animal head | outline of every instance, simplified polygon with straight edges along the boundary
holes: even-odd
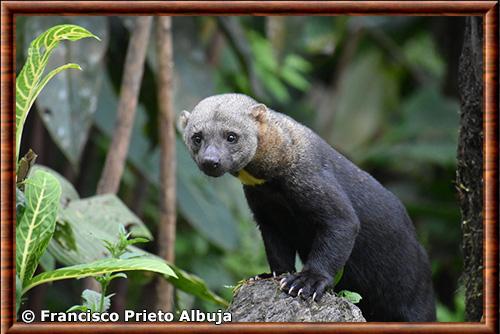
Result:
[[[258,146],[259,126],[264,120],[267,109],[265,105],[257,103],[254,99],[242,94],[222,94],[208,97],[198,103],[191,112],[183,111],[179,118],[179,126],[183,131],[183,138],[192,157],[202,171],[209,176],[218,177],[228,172],[234,174],[240,171],[251,161],[255,154]]]

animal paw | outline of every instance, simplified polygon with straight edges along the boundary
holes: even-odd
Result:
[[[316,273],[309,271],[303,271],[298,273],[289,275],[280,281],[280,289],[294,297],[298,296],[307,299],[312,297],[313,301],[319,301],[323,295],[327,286],[331,283],[331,277],[320,273]]]

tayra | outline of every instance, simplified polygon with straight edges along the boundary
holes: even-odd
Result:
[[[185,142],[195,162],[206,175],[217,177],[229,172],[241,180],[248,203],[261,232],[271,271],[276,274],[289,273],[282,282],[282,289],[291,295],[319,300],[337,272],[343,268],[343,277],[335,289],[355,291],[363,297],[359,306],[368,321],[435,321],[435,305],[429,261],[425,251],[417,240],[414,227],[402,203],[369,174],[363,171],[338,152],[311,130],[283,114],[274,111],[243,94],[223,94],[209,97],[201,101],[191,113],[183,111],[179,119]],[[300,272],[295,271],[295,260],[297,252],[304,265]]]

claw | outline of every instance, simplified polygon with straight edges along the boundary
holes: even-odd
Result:
[[[289,293],[290,295],[295,288],[295,286],[292,286],[289,290],[288,294]]]
[[[280,281],[280,285],[283,285],[284,281],[285,283],[286,278],[282,278]]]
[[[274,278],[276,278],[276,273],[274,270],[272,273]]]
[[[280,285],[280,289],[283,290],[286,285],[286,282],[284,282]]]
[[[312,300],[315,301],[316,296],[316,292],[314,292],[313,295]]]
[[[303,290],[304,289],[300,288],[297,294],[297,297],[300,297],[303,291]]]

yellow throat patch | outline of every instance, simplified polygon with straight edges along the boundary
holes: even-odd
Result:
[[[238,178],[241,182],[243,184],[249,186],[254,186],[263,184],[266,181],[263,179],[259,179],[255,177],[243,169],[238,172]]]

